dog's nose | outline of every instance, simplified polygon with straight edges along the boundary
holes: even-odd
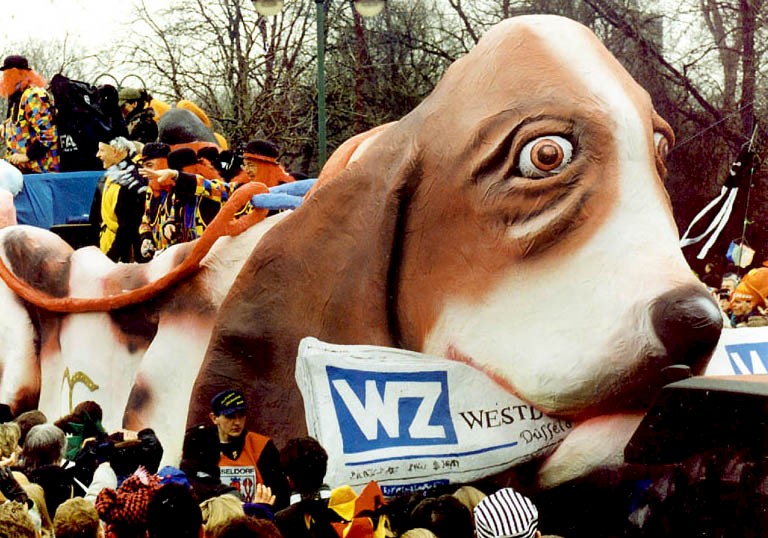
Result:
[[[723,319],[719,308],[712,297],[699,287],[685,286],[666,293],[657,299],[652,308],[651,317],[655,332],[665,347],[669,364],[682,364],[689,365],[693,374],[702,374],[709,357],[718,341],[723,324]]]

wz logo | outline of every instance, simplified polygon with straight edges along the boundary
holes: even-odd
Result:
[[[730,363],[735,374],[743,375],[754,374],[764,374],[768,373],[768,369],[766,365],[768,357],[768,342],[757,342],[753,343],[729,344],[724,346]]]
[[[408,373],[390,373],[355,370],[328,366],[326,370],[331,388],[331,393],[343,441],[344,453],[356,453],[390,447],[456,444],[456,434],[450,414],[447,380],[447,373],[443,371]]]

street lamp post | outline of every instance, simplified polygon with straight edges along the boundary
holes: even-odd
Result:
[[[326,95],[325,82],[325,49],[326,45],[325,34],[325,0],[316,0],[317,46],[317,119],[318,141],[318,170],[322,169],[327,159],[326,105],[325,100]]]
[[[325,6],[326,0],[315,0],[316,6],[317,41],[317,120],[318,142],[318,169],[322,169],[327,159],[326,100],[325,73],[325,50],[326,46],[325,31]],[[379,14],[386,4],[386,0],[354,0],[355,9],[362,17],[372,17]],[[279,13],[282,8],[283,0],[252,0],[255,10],[266,17]]]

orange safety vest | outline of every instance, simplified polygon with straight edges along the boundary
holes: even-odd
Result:
[[[238,456],[236,460],[232,460],[222,453],[219,462],[222,483],[236,489],[240,492],[243,502],[252,502],[254,496],[256,483],[264,483],[258,467],[258,461],[266,445],[270,439],[254,432],[247,432],[242,452]]]

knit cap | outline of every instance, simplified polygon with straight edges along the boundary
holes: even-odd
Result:
[[[504,488],[480,501],[474,510],[475,522],[478,538],[533,538],[536,534],[538,523],[538,510],[528,498],[511,488]]]
[[[744,276],[735,289],[731,300],[740,299],[750,300],[753,309],[758,306],[765,306],[765,299],[768,294],[768,267],[759,267],[751,270]]]
[[[146,528],[147,518],[147,508],[154,493],[160,486],[160,478],[155,475],[142,476],[138,472],[126,479],[117,490],[106,488],[99,492],[95,502],[95,506],[100,518],[106,525],[105,536],[120,536],[120,530],[126,533]]]

